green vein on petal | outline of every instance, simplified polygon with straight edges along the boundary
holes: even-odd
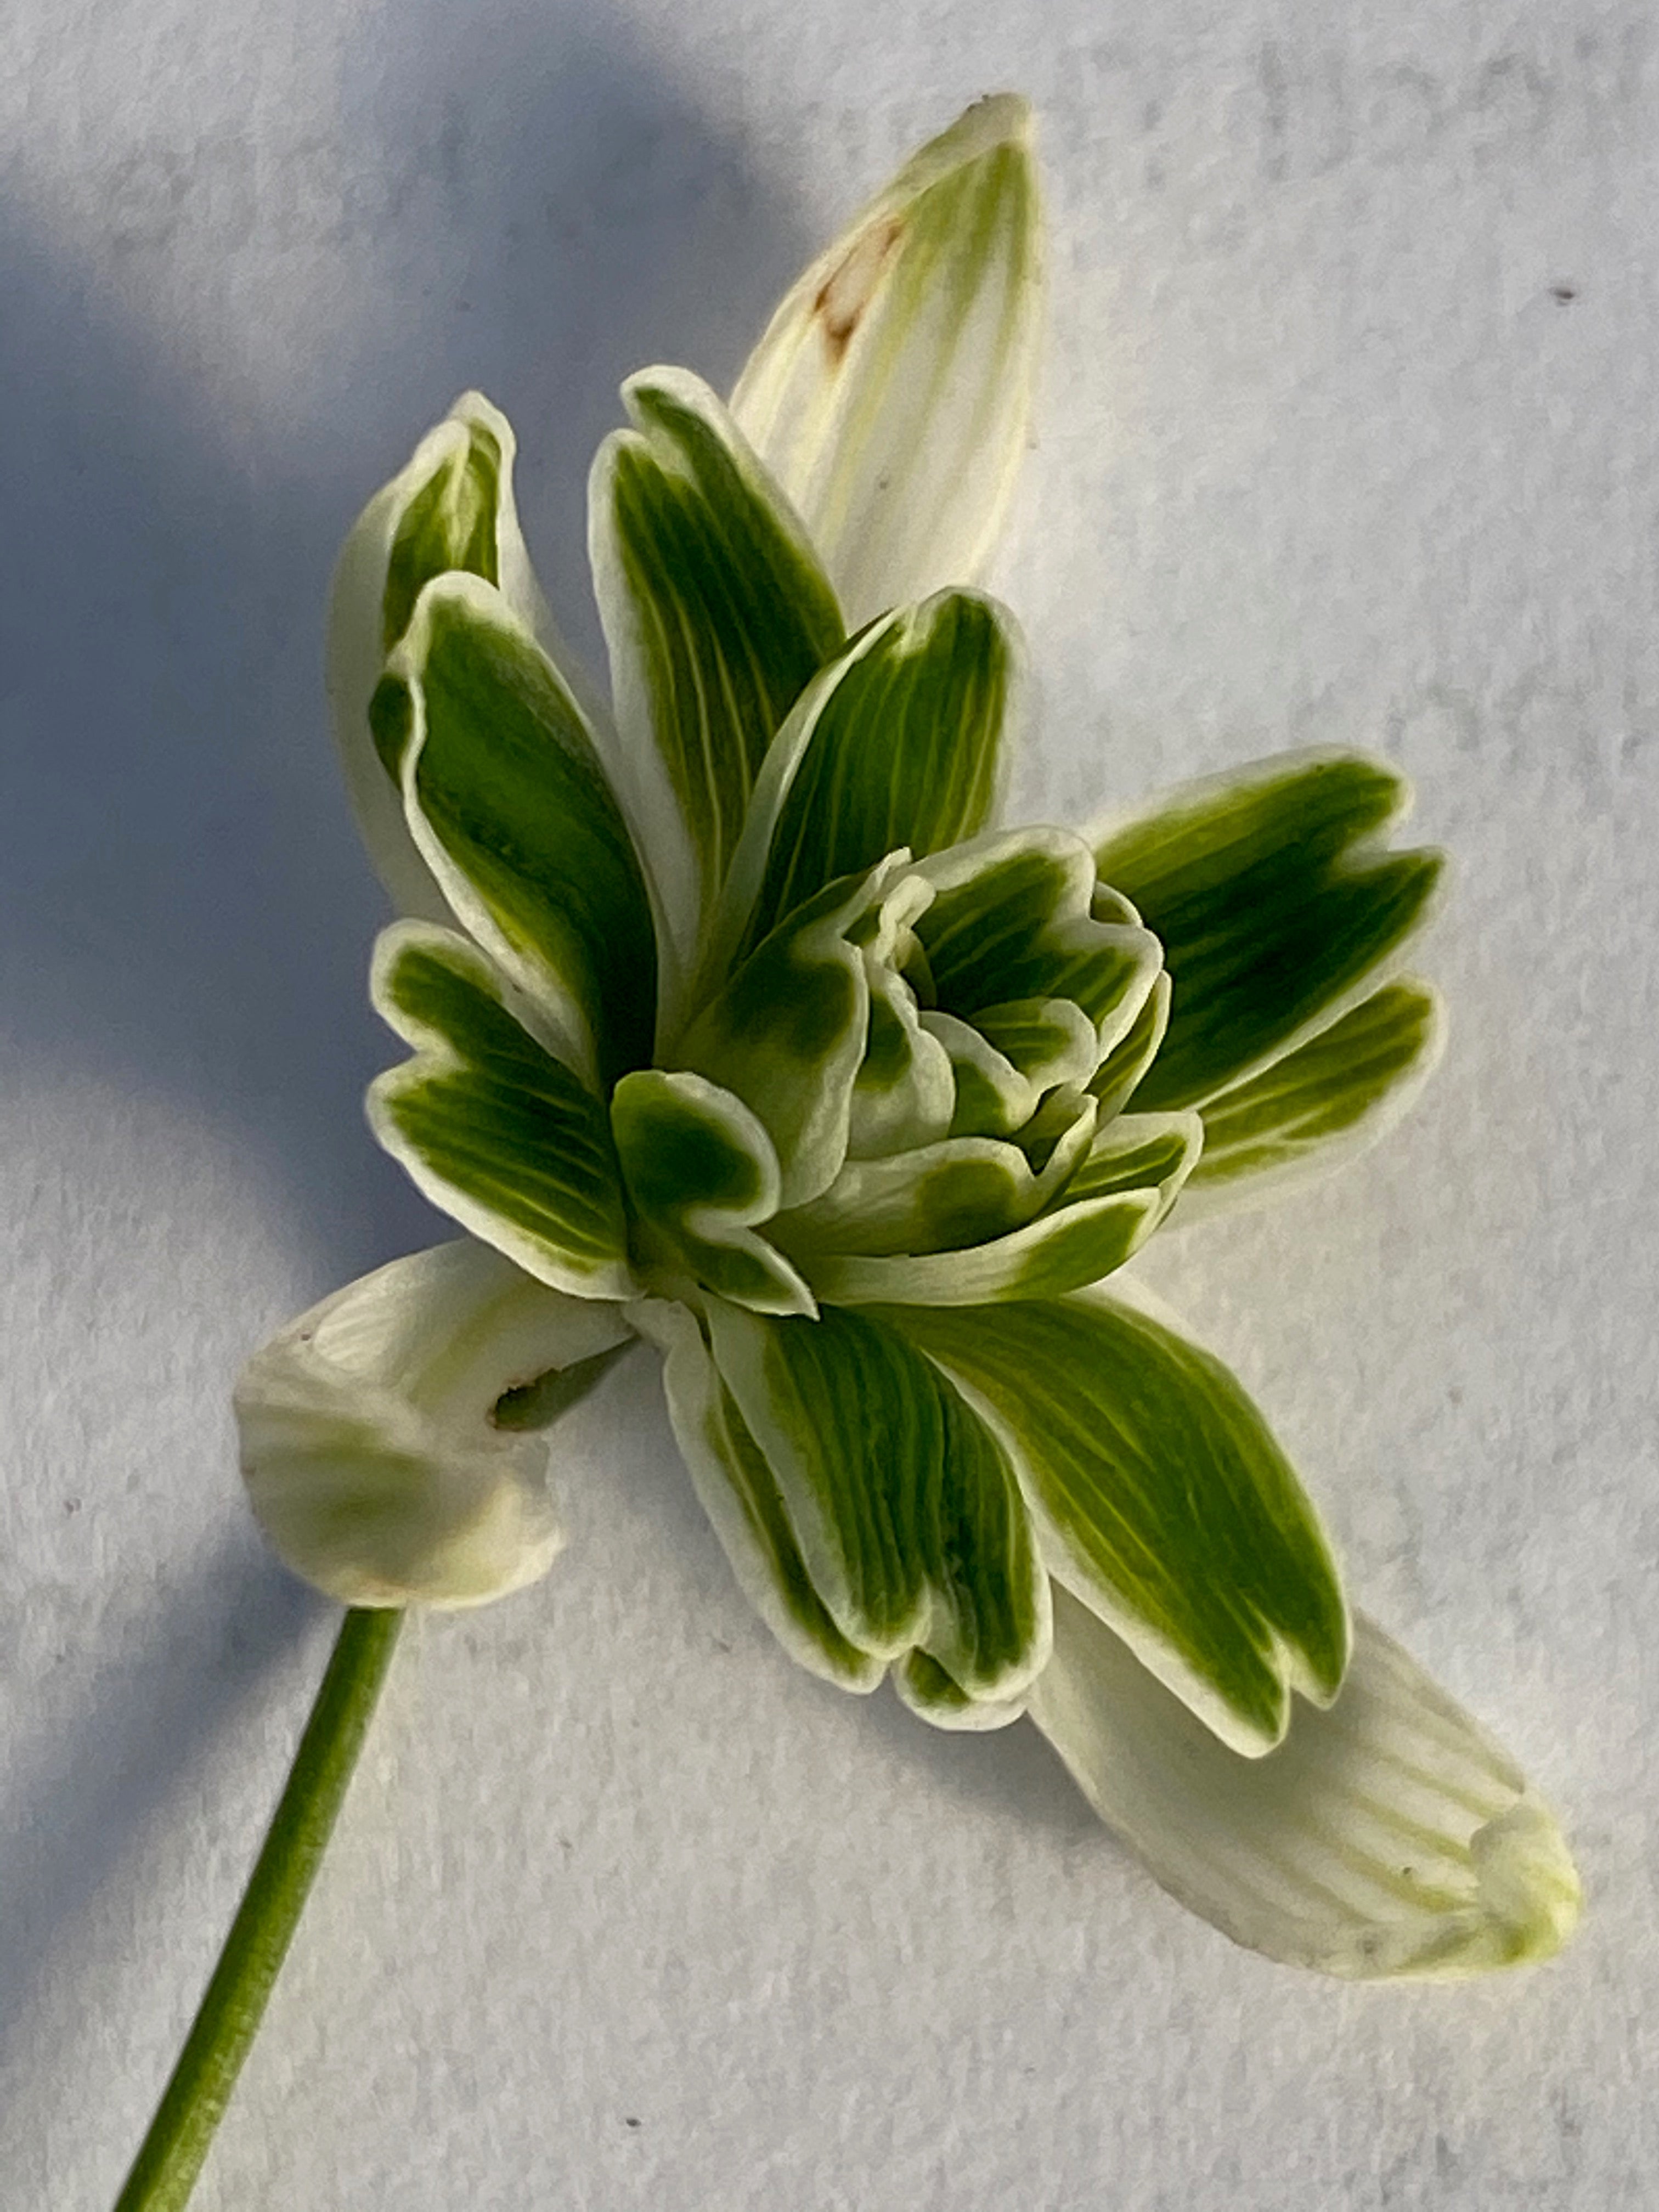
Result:
[[[1066,1170],[1058,1194],[1033,1218],[1013,1230],[958,1249],[867,1255],[833,1249],[805,1256],[804,1268],[818,1297],[831,1304],[974,1306],[1018,1299],[1054,1299],[1097,1283],[1129,1260],[1167,1215],[1200,1154],[1203,1128],[1195,1113],[1182,1115],[1123,1117],[1097,1135],[1079,1164]],[[779,1232],[787,1242],[790,1225],[783,1224]]]
[[[331,586],[327,643],[327,685],[343,771],[365,845],[398,910],[441,922],[452,918],[441,890],[409,835],[399,793],[377,756],[368,722],[369,704],[389,654],[406,630],[422,588],[451,569],[467,571],[499,587],[512,611],[567,670],[572,665],[556,638],[522,538],[512,485],[516,442],[508,421],[480,394],[472,391],[459,398],[447,416],[423,438],[406,466],[370,501],[344,542]]]
[[[801,512],[855,626],[892,606],[977,576],[994,542],[1025,445],[1042,302],[1041,216],[1025,102],[1003,94],[981,101],[919,152],[791,288],[746,365],[732,398],[732,411]]]
[[[997,603],[975,593],[953,590],[883,617],[816,677],[781,732],[760,774],[729,885],[724,929],[751,945],[828,883],[905,847],[919,858],[977,835],[993,816],[1006,775],[1006,726],[1022,650],[1012,618]]]
[[[1204,1123],[1195,1112],[1167,1115],[1134,1114],[1122,1115],[1101,1127],[1087,1153],[1066,1183],[1063,1195],[1066,1200],[1106,1196],[1129,1190],[1156,1188],[1164,1197],[1164,1211],[1201,1166],[1205,1141]]]
[[[537,1579],[550,1565],[562,1541],[549,1492],[546,1442],[508,1429],[496,1419],[503,1398],[536,1388],[551,1376],[576,1376],[565,1406],[632,1337],[617,1307],[549,1289],[485,1244],[466,1238],[393,1262],[342,1290],[289,1325],[246,1365],[234,1392],[243,1473],[256,1518],[287,1565],[327,1595],[347,1605],[460,1607],[485,1602]]]
[[[799,522],[714,393],[685,370],[654,368],[629,380],[622,393],[635,426],[607,439],[594,463],[590,491],[590,534],[597,592],[611,656],[619,738],[619,774],[629,778],[628,799],[662,890],[675,943],[688,963],[696,948],[698,917],[711,909],[736,848],[753,784],[773,738],[806,683],[845,643],[840,610]]]
[[[656,964],[649,896],[627,826],[600,766],[590,727],[557,671],[494,589],[471,575],[450,574],[428,586],[376,696],[372,716],[383,758],[402,781],[408,825],[455,914],[523,994],[555,1049],[601,1084],[649,1059],[655,1012]]]
[[[732,1301],[768,1314],[811,1314],[817,1310],[811,1292],[795,1270],[756,1230],[776,1212],[781,1179],[776,1152],[763,1126],[740,1100],[696,1074],[651,1070],[636,1071],[619,1083],[611,1102],[611,1122],[625,1186],[643,1224],[669,1239],[678,1257],[702,1285]]]
[[[1424,921],[1442,868],[1441,856],[1429,850],[1382,854],[1379,840],[1409,803],[1408,786],[1389,765],[1361,756],[1333,754],[1275,758],[1161,794],[1097,838],[1100,876],[1129,897],[1162,942],[1174,989],[1167,1034],[1136,1097],[1151,1110],[1196,1104],[1251,1074],[1344,1007]]]
[[[448,440],[434,469],[403,506],[388,552],[381,611],[381,655],[389,655],[409,626],[419,593],[434,578],[453,570],[470,573],[498,587],[501,580],[498,530],[501,501],[507,487],[512,438],[505,419],[472,406],[462,416],[453,411],[448,422],[465,436]]]
[[[628,1308],[629,1322],[664,1352],[664,1385],[671,1421],[693,1486],[743,1591],[765,1624],[796,1662],[845,1690],[866,1693],[880,1684],[886,1662],[845,1638],[812,1585],[772,1471],[714,1368],[698,1320],[684,1305],[653,1299]]]
[[[954,1375],[993,1418],[1010,1449],[1036,1516],[1048,1570],[1112,1626],[1160,1679],[1234,1750],[1259,1755],[1283,1736],[1293,1687],[1327,1703],[1339,1686],[1346,1650],[1346,1620],[1334,1565],[1316,1514],[1284,1455],[1235,1378],[1212,1357],[1121,1300],[1097,1291],[1057,1301],[1000,1304],[985,1309],[882,1308],[882,1316]]]
[[[967,1695],[1003,1704],[1023,1692],[1048,1655],[1048,1617],[1046,1581],[1036,1560],[1027,1515],[1005,1450],[947,1381],[890,1330],[863,1316],[827,1309],[818,1321],[768,1321],[715,1303],[708,1315],[714,1363],[775,1479],[815,1587],[844,1634],[860,1647],[891,1659],[917,1647],[932,1656]]]
[[[956,1104],[957,1084],[950,1053],[925,1024],[911,987],[891,966],[865,951],[869,1008],[865,1048],[853,1085],[847,1149],[848,1159],[876,1158],[929,1144],[949,1133]]]
[[[1550,1957],[1571,1936],[1581,1906],[1578,1879],[1557,1826],[1507,1753],[1404,1651],[1363,1614],[1355,1618],[1352,1656],[1340,1695],[1323,1712],[1297,1700],[1284,1743],[1261,1759],[1241,1760],[1158,1683],[1119,1638],[1063,1589],[1054,1591],[1054,1658],[1031,1693],[1030,1711],[1103,1820],[1133,1845],[1160,1882],[1184,1905],[1242,1944],[1282,1962],[1350,1978],[1456,1978]]]
[[[1096,1026],[1098,1052],[1105,1056],[1130,1034],[1159,973],[1159,944],[1121,902],[1099,897],[1093,858],[1083,841],[1060,829],[1030,828],[994,833],[918,863],[916,872],[934,887],[935,899],[915,923],[940,1010],[973,1021],[982,1010],[1029,999],[1070,999]]]
[[[1376,1143],[1408,1109],[1438,1060],[1444,1033],[1439,999],[1428,985],[1404,979],[1386,986],[1254,1078],[1208,1099],[1203,1108],[1204,1154],[1182,1199],[1180,1219],[1203,1218],[1237,1203],[1251,1203],[1326,1173]]]
[[[897,1697],[912,1712],[935,1728],[958,1732],[982,1733],[1005,1727],[1023,1717],[1027,1708],[1028,1692],[1021,1691],[1006,1698],[975,1698],[966,1692],[936,1659],[923,1650],[911,1650],[892,1663],[891,1677]]]
[[[775,1232],[780,1243],[812,1273],[821,1255],[956,1254],[1025,1225],[1062,1193],[1085,1156],[1097,1127],[1095,1103],[1077,1090],[1056,1090],[1044,1103],[1033,1123],[1012,1140],[975,1137],[948,1138],[882,1158],[848,1160],[823,1194],[780,1217]]]
[[[620,1299],[634,1295],[621,1182],[607,1117],[593,1093],[530,1034],[507,986],[481,952],[457,933],[413,921],[392,925],[377,942],[372,979],[374,1002],[385,1020],[416,1051],[414,1059],[378,1078],[368,1092],[369,1117],[375,1136],[433,1202],[541,1281],[578,1296]]]
[[[775,929],[749,957],[672,1048],[674,1060],[737,1095],[764,1125],[775,1145],[782,1174],[781,1206],[793,1206],[816,1197],[830,1184],[845,1160],[851,1126],[854,1084],[868,1035],[870,994],[864,939],[874,931],[878,955],[927,896],[899,854],[868,872],[828,886]]]
[[[1032,997],[982,1008],[974,1015],[973,1026],[1038,1095],[1060,1084],[1089,1085],[1097,1071],[1099,1054],[1095,1025],[1075,1002],[1068,999]]]
[[[842,1306],[902,1304],[934,1307],[980,1307],[1024,1298],[1052,1299],[1098,1282],[1131,1258],[1156,1224],[1161,1212],[1157,1192],[1144,1191],[1075,1202],[1066,1200],[1022,1228],[958,1249],[872,1256],[831,1251],[803,1258],[802,1265],[817,1297]]]
[[[1129,1028],[1102,1060],[1089,1087],[1098,1103],[1102,1122],[1107,1122],[1128,1103],[1149,1066],[1153,1063],[1167,1030],[1171,997],[1170,979],[1167,972],[1160,972]]]

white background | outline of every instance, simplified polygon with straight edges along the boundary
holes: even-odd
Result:
[[[11,0],[0,90],[0,2201],[9,2212],[105,2212],[197,2000],[325,1657],[333,1618],[260,1552],[240,1500],[227,1396],[238,1363],[273,1326],[339,1282],[440,1232],[363,1131],[360,1091],[395,1049],[367,1012],[362,976],[380,907],[337,791],[319,696],[319,614],[333,550],[356,508],[464,385],[481,385],[518,422],[528,526],[555,605],[587,645],[581,482],[624,372],[668,357],[727,384],[782,284],[902,155],[981,91],[1020,87],[1037,102],[1053,225],[1054,322],[1032,454],[998,583],[1028,628],[1043,695],[1018,812],[1060,817],[1292,743],[1373,746],[1417,779],[1420,830],[1455,854],[1458,889],[1422,958],[1450,997],[1454,1041],[1428,1098],[1383,1152],[1294,1204],[1159,1243],[1144,1271],[1255,1389],[1331,1516],[1358,1595],[1510,1742],[1568,1823],[1590,1899],[1577,1948],[1531,1975],[1459,1990],[1345,1990],[1263,1965],[1182,1914],[1095,1825],[1033,1733],[951,1740],[794,1673],[746,1613],[676,1464],[648,1364],[625,1364],[561,1441],[571,1547],[548,1583],[483,1615],[422,1624],[406,1638],[348,1814],[198,2199],[201,2208],[599,2212],[1324,2212],[1324,2207],[1639,2208],[1659,2199],[1656,1904],[1655,1403],[1659,728],[1654,551],[1659,34],[1639,0],[1373,7],[1298,0],[835,2],[501,0]]]

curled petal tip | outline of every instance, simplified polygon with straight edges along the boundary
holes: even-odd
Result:
[[[247,1364],[234,1393],[244,1475],[255,1517],[285,1564],[325,1594],[350,1606],[468,1607],[510,1593],[544,1576],[563,1544],[550,1493],[545,1443],[496,1415],[504,1397],[525,1397],[557,1376],[570,1378],[559,1406],[574,1402],[631,1332],[613,1307],[564,1296],[536,1281],[487,1246],[465,1239],[390,1264],[300,1316]]]
[[[1553,1814],[1529,1790],[1505,1812],[1492,1818],[1470,1838],[1469,1852],[1479,1885],[1480,1901],[1503,1956],[1492,1963],[1540,1961],[1557,1954],[1575,1933],[1582,1911],[1583,1893],[1579,1876]]]

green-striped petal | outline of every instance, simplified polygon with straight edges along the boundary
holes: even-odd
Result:
[[[373,1000],[384,1018],[416,1052],[413,1060],[377,1079],[368,1092],[369,1119],[376,1137],[433,1202],[543,1282],[581,1297],[624,1299],[637,1293],[627,1253],[627,1226],[619,1173],[605,1110],[586,1086],[528,1032],[509,987],[477,949],[453,932],[413,921],[392,925],[377,942],[372,975]]]
[[[516,442],[507,419],[476,392],[461,395],[446,419],[426,435],[404,469],[370,501],[345,541],[332,581],[327,636],[327,684],[343,770],[364,842],[394,903],[404,913],[447,922],[451,917],[442,891],[409,835],[399,791],[377,756],[368,721],[368,706],[389,654],[408,627],[420,590],[435,576],[453,569],[469,572],[499,587],[511,610],[554,652],[551,623],[525,547],[512,486]]]
[[[1131,1031],[1154,985],[1161,961],[1158,939],[1137,923],[1127,904],[1098,890],[1093,857],[1082,840],[1060,829],[1027,828],[984,836],[919,863],[916,872],[934,887],[935,899],[915,924],[939,1008],[975,1022],[981,1011],[1030,998],[1070,999],[1095,1024],[1100,1055],[1109,1054]]]
[[[631,1323],[665,1353],[664,1382],[670,1418],[695,1489],[746,1597],[788,1653],[802,1666],[843,1688],[861,1692],[875,1689],[885,1673],[885,1661],[848,1640],[817,1594],[801,1556],[776,1480],[714,1365],[698,1319],[683,1305],[655,1299],[628,1309]]]
[[[1097,1068],[1098,1046],[1095,1025],[1073,1000],[1054,998],[1028,998],[980,1009],[974,1016],[973,1026],[1015,1070],[1038,1095],[1059,1085],[1090,1085]]]
[[[1055,1590],[1054,1659],[1031,1692],[1030,1711],[1103,1819],[1136,1849],[1158,1880],[1185,1905],[1242,1944],[1280,1961],[1351,1978],[1458,1978],[1551,1956],[1571,1934],[1581,1906],[1579,1881],[1557,1825],[1508,1754],[1371,1621],[1356,1617],[1352,1661],[1340,1697],[1323,1712],[1298,1701],[1285,1742],[1260,1760],[1240,1760],[1148,1673],[1122,1641],[1075,1599]]]
[[[1145,1242],[1163,1211],[1157,1191],[1146,1190],[1075,1202],[1067,1199],[1017,1231],[963,1248],[879,1257],[832,1252],[802,1261],[817,1297],[840,1306],[907,1304],[980,1308],[1011,1299],[1051,1299],[1095,1284],[1125,1263]]]
[[[1040,1093],[989,1042],[975,1024],[932,1007],[920,1013],[921,1027],[939,1043],[949,1060],[954,1085],[951,1114],[948,1135],[1011,1137],[1030,1122],[1040,1102]]]
[[[755,1230],[777,1211],[781,1179],[776,1152],[764,1127],[740,1100],[696,1074],[642,1069],[623,1079],[611,1101],[611,1123],[626,1189],[649,1241],[653,1232],[669,1240],[668,1265],[678,1261],[702,1285],[737,1303],[770,1314],[811,1314],[817,1310],[811,1294],[793,1267]]]
[[[1167,1034],[1137,1094],[1137,1103],[1152,1110],[1198,1104],[1254,1073],[1346,1006],[1423,921],[1443,863],[1433,851],[1383,854],[1380,841],[1409,802],[1408,786],[1392,768],[1359,755],[1279,757],[1165,793],[1097,839],[1100,875],[1127,896],[1161,940],[1174,991]]]
[[[952,1253],[1002,1235],[1029,1222],[1063,1191],[1086,1153],[1097,1127],[1094,1101],[1075,1089],[1054,1091],[1016,1140],[954,1137],[882,1158],[849,1160],[818,1198],[780,1217],[775,1232],[781,1246],[800,1260],[811,1276],[821,1255]]]
[[[957,1088],[950,1054],[925,1024],[911,987],[895,969],[866,953],[865,963],[870,1006],[865,1048],[854,1082],[848,1129],[848,1158],[871,1158],[930,1143],[950,1132]]]
[[[1234,1750],[1257,1755],[1280,1741],[1288,1724],[1292,1688],[1327,1704],[1340,1686],[1347,1645],[1346,1621],[1335,1568],[1316,1516],[1290,1466],[1236,1379],[1215,1359],[1134,1308],[1099,1291],[1057,1302],[1001,1304],[984,1310],[884,1308],[883,1316],[966,1386],[999,1425],[1034,1509],[1049,1570],[1124,1638],[1139,1659]]]
[[[1025,444],[1042,307],[1041,221],[1025,102],[1005,94],[981,101],[921,151],[792,288],[748,362],[732,399],[735,416],[803,514],[854,623],[943,586],[975,579],[992,546]]]
[[[1006,777],[1010,702],[1022,652],[1012,618],[994,600],[952,590],[875,622],[809,686],[776,739],[761,771],[726,889],[719,936],[727,944],[754,943],[824,884],[905,847],[919,858],[978,835],[994,815]]]
[[[1128,1261],[1164,1218],[1200,1155],[1204,1133],[1198,1115],[1123,1117],[1098,1135],[1058,1195],[1023,1226],[966,1248],[869,1255],[856,1252],[811,1255],[803,1264],[819,1298],[840,1304],[878,1304],[973,1306],[1014,1299],[1054,1299],[1099,1282]]]
[[[492,586],[458,573],[428,585],[376,695],[372,716],[383,760],[401,781],[409,828],[457,916],[524,994],[553,1048],[604,1084],[651,1058],[657,967],[649,897],[626,823],[600,767],[591,729],[558,672]]]
[[[714,1303],[708,1316],[714,1363],[775,1477],[813,1584],[845,1637],[862,1649],[890,1659],[918,1649],[931,1656],[967,1696],[1006,1704],[1021,1692],[1048,1656],[1048,1602],[1024,1507],[1004,1448],[946,1380],[890,1330],[862,1316],[827,1309],[818,1321],[769,1321]]]
[[[1024,1691],[1005,1699],[970,1697],[939,1662],[926,1652],[914,1650],[892,1663],[891,1678],[897,1696],[915,1715],[938,1729],[980,1734],[1007,1726],[1024,1715],[1028,1699]]]
[[[617,771],[664,897],[670,931],[688,962],[696,947],[699,917],[712,908],[737,845],[755,778],[774,737],[809,679],[842,647],[845,635],[835,597],[798,520],[714,395],[687,371],[654,368],[630,379],[622,392],[635,427],[610,437],[595,459],[590,490],[590,534],[596,589],[610,651],[619,741]]]
[[[1386,986],[1251,1079],[1207,1099],[1202,1111],[1205,1152],[1182,1200],[1182,1222],[1271,1195],[1336,1167],[1376,1142],[1408,1109],[1438,1060],[1444,1035],[1440,1001],[1431,988],[1412,980]]]
[[[1160,972],[1129,1029],[1103,1060],[1089,1088],[1097,1101],[1103,1123],[1116,1115],[1130,1099],[1157,1054],[1168,1026],[1171,994],[1170,979],[1167,972]]]
[[[830,884],[771,933],[751,954],[673,1048],[672,1058],[742,1098],[770,1133],[781,1166],[783,1206],[796,1206],[818,1196],[831,1183],[848,1154],[855,1080],[867,1039],[870,1017],[869,962],[889,963],[892,947],[928,894],[898,853],[866,873]]]
[[[466,1607],[508,1593],[544,1574],[562,1541],[549,1488],[547,1447],[515,1416],[523,1401],[560,1383],[561,1411],[586,1393],[632,1337],[617,1307],[551,1291],[485,1245],[465,1239],[394,1262],[339,1291],[291,1323],[246,1365],[235,1391],[242,1468],[255,1517],[293,1571],[346,1605]]]
[[[1203,1121],[1195,1112],[1167,1115],[1129,1114],[1101,1126],[1087,1154],[1066,1183],[1064,1194],[1067,1201],[1103,1197],[1130,1190],[1156,1188],[1163,1200],[1159,1218],[1201,1167],[1206,1139]]]

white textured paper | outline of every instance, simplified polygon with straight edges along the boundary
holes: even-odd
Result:
[[[422,2212],[1326,2212],[1329,2207],[1614,2212],[1659,2202],[1656,1340],[1659,1321],[1659,633],[1655,630],[1659,36],[1644,6],[1099,3],[495,0],[12,0],[0,86],[0,2207],[98,2212],[114,2197],[223,1932],[326,1651],[331,1618],[260,1553],[239,1498],[227,1396],[240,1358],[291,1311],[439,1227],[368,1142],[358,1099],[389,1053],[362,987],[379,903],[337,787],[319,697],[319,614],[331,559],[352,514],[464,386],[482,386],[519,426],[525,515],[555,605],[589,647],[580,488],[623,373],[665,357],[726,383],[782,284],[897,159],[981,91],[1023,88],[1037,104],[1053,224],[1054,324],[1033,451],[998,583],[1029,629],[1042,697],[1017,813],[1059,817],[1290,744],[1374,746],[1417,779],[1419,829],[1456,856],[1456,893],[1422,957],[1449,996],[1454,1041],[1425,1103],[1379,1155],[1281,1209],[1160,1242],[1144,1271],[1256,1392],[1339,1532],[1357,1594],[1506,1740],[1565,1819],[1589,1896],[1577,1946],[1531,1975],[1460,1990],[1339,1989],[1263,1965],[1186,1917],[1102,1833],[1032,1732],[951,1739],[795,1673],[746,1612],[677,1465],[647,1363],[624,1365],[562,1436],[570,1548],[546,1585],[406,1638],[346,1817],[198,2198],[203,2211]]]

